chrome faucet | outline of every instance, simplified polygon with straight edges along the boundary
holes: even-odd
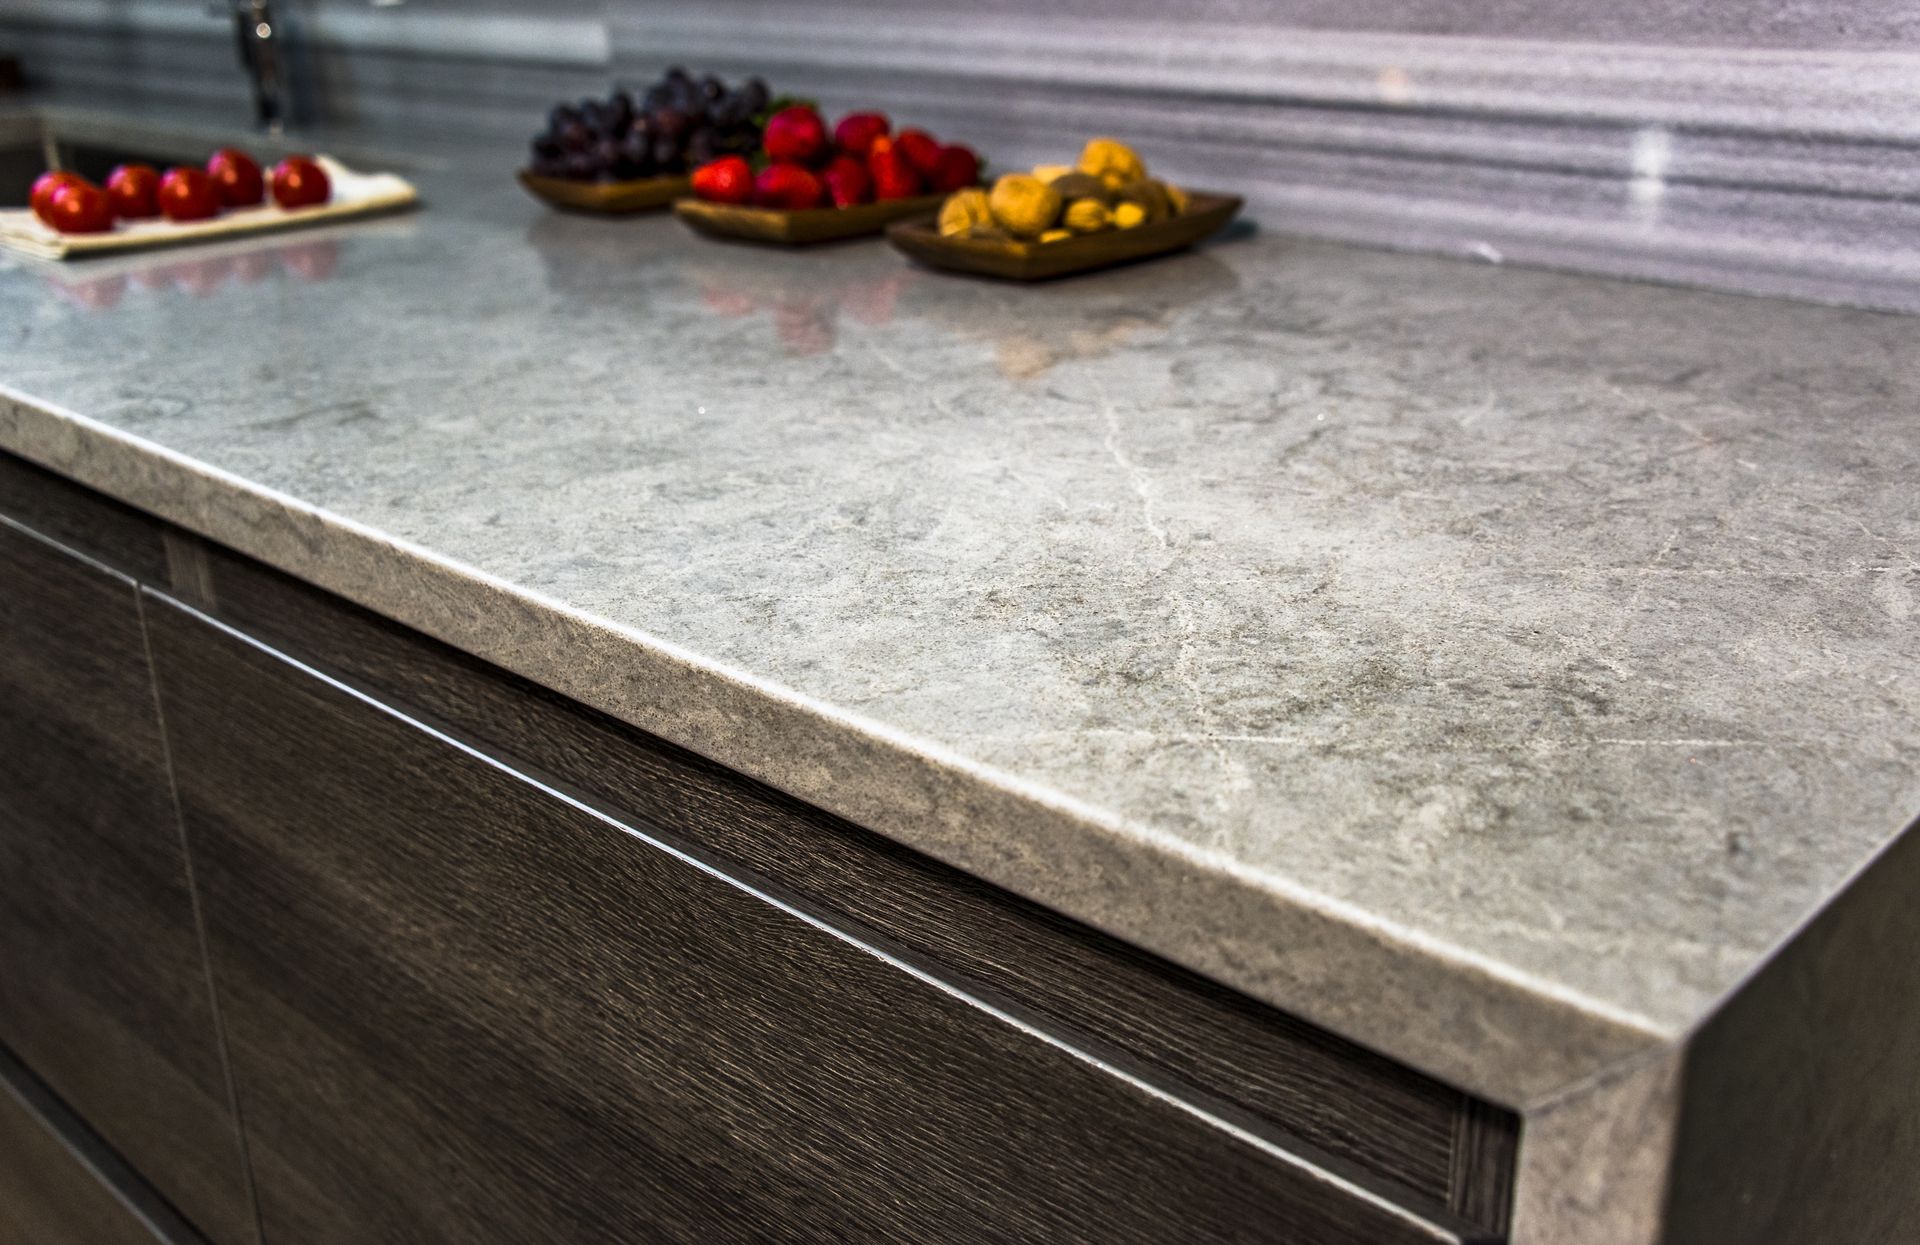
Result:
[[[278,31],[268,0],[231,0],[240,59],[250,78],[257,122],[262,130],[277,135],[283,130],[286,111],[285,84]]]

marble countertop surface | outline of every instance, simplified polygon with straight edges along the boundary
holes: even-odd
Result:
[[[708,243],[665,217],[611,221],[554,215],[524,196],[500,175],[424,170],[422,213],[218,248],[72,265],[0,259],[0,444],[924,850],[1502,1102],[1526,1108],[1684,1034],[1920,811],[1920,320],[1350,249],[1252,229],[1165,262],[1029,289],[918,271],[878,242],[793,253]]]

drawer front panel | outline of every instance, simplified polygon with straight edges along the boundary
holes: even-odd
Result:
[[[12,455],[0,451],[0,511],[24,527],[143,582],[165,583],[167,570],[162,521]]]
[[[1272,1129],[1345,1165],[1408,1206],[1448,1209],[1495,1235],[1506,1229],[1518,1119],[1393,1062],[652,736],[227,551],[208,546],[192,559],[201,604],[220,619],[504,755],[514,756],[582,792],[629,824],[684,842],[800,896],[841,925],[862,929],[987,992],[1015,1000],[1056,1029],[1088,1034],[1166,1081],[1245,1110]]]
[[[0,1245],[156,1245],[156,1239],[22,1102],[0,1085]]]
[[[253,1239],[240,1144],[230,1107],[142,631],[138,591],[131,581],[0,521],[0,1039],[208,1235],[223,1244]]]
[[[811,1241],[1286,1242],[1290,1245],[1383,1245],[1464,1238],[1400,1211],[917,971],[670,843],[638,834],[557,790],[179,607],[157,601],[148,613],[184,812],[269,1241]]]
[[[202,1237],[8,1052],[0,1049],[0,1245],[206,1245]]]

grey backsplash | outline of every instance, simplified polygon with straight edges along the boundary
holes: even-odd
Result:
[[[1084,136],[1111,133],[1134,141],[1158,172],[1192,185],[1244,191],[1261,226],[1505,262],[1531,263],[1920,312],[1920,4],[1913,0],[1707,0],[1597,4],[1589,0],[1066,0],[1045,7],[1008,0],[941,6],[912,0],[848,0],[811,6],[755,0],[709,3],[408,0],[402,5],[280,0],[283,21],[297,47],[305,116],[509,138],[533,129],[551,99],[603,87],[610,77],[642,84],[669,63],[768,78],[776,90],[815,97],[830,110],[872,105],[979,147],[998,168],[1069,159]],[[17,50],[34,85],[60,100],[241,111],[245,98],[227,27],[202,0],[0,0],[0,47]]]

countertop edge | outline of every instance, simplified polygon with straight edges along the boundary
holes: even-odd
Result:
[[[1253,874],[1053,792],[601,619],[0,383],[0,447],[875,831],[1491,1100],[1525,1111],[1686,1034],[1422,936],[1267,874]],[[1019,828],[1015,834],[982,835],[993,826]]]

